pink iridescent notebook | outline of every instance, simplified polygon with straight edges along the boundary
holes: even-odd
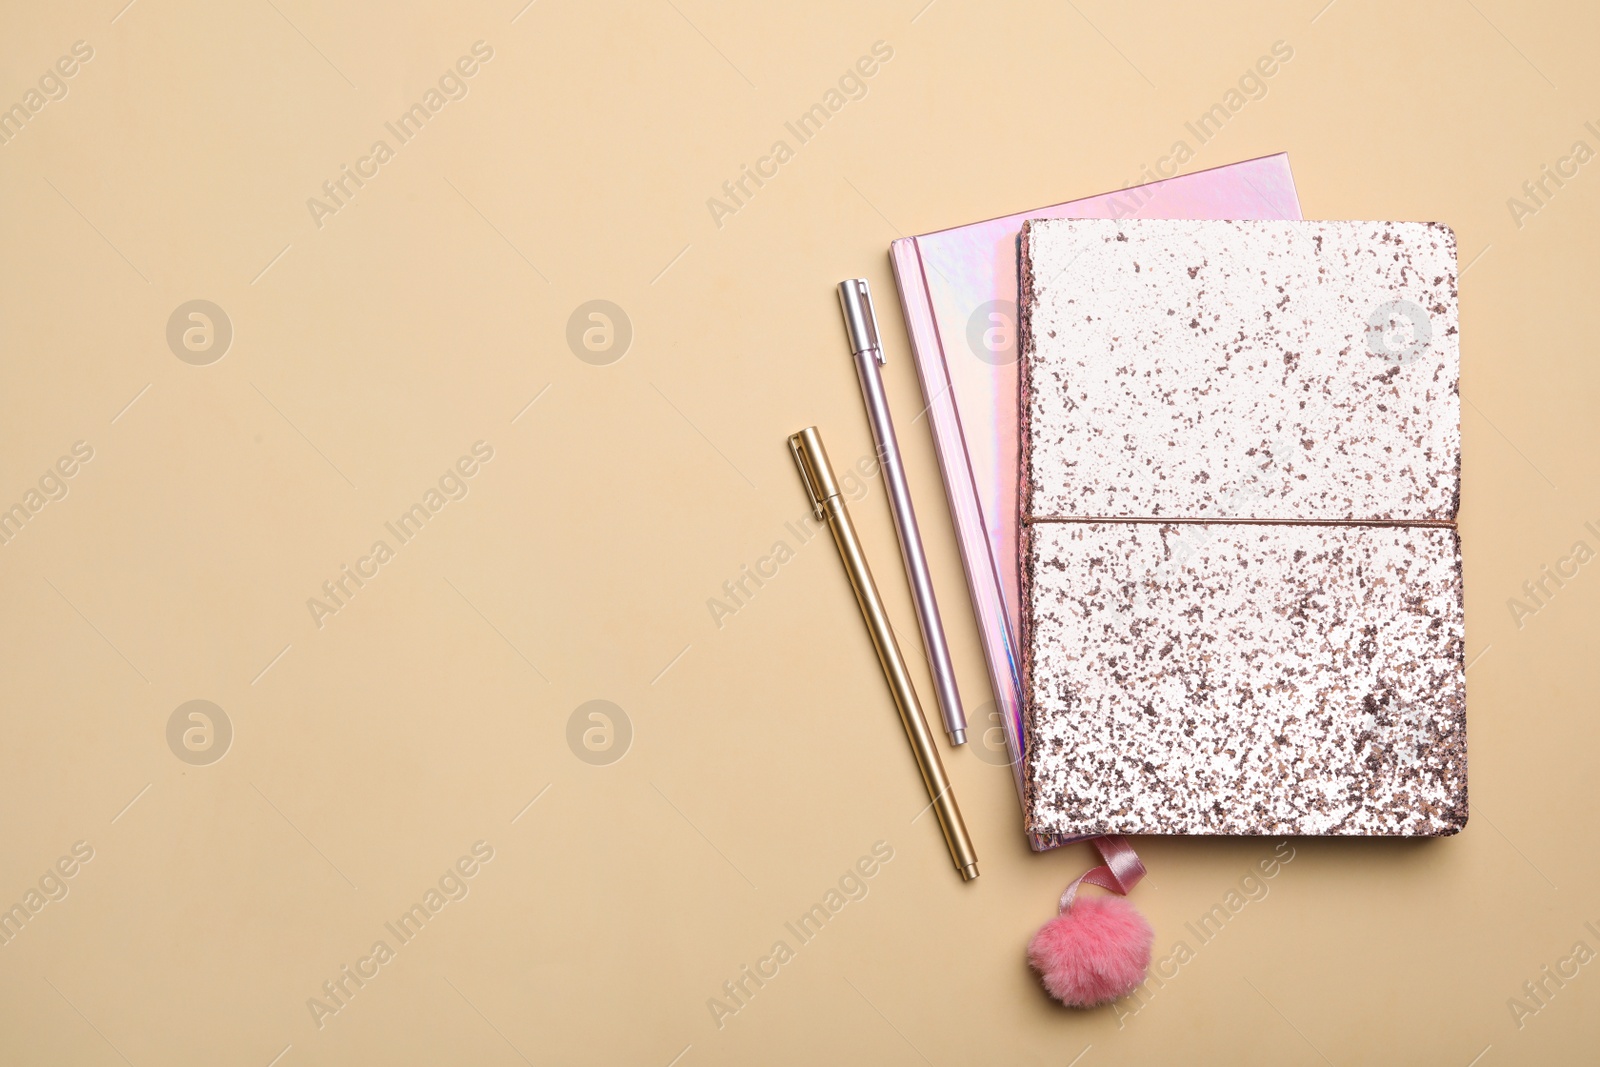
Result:
[[[1018,320],[1018,238],[1024,220],[1050,218],[1301,219],[1287,156],[1280,153],[1129,189],[896,241],[891,247],[891,258],[996,699],[994,706],[970,712],[973,748],[980,757],[1009,763],[1022,796],[1025,739],[1023,727],[1017,636],[1020,631],[1017,508],[1019,427],[1016,331]],[[1040,851],[1082,838],[1029,833],[1030,846]]]

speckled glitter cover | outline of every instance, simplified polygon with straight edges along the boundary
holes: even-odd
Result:
[[[1049,220],[1023,228],[1021,337],[1023,686],[1028,737],[1025,804],[1032,833],[1441,835],[1457,832],[1467,821],[1463,599],[1455,519],[1459,481],[1458,349],[1453,234],[1444,226],[1420,223]]]

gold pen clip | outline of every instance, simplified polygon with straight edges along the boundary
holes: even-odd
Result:
[[[788,437],[790,451],[812,503],[815,518],[826,519],[824,503],[829,497],[839,495],[839,489],[817,431],[814,425]]]

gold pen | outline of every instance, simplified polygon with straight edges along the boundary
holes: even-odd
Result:
[[[827,522],[867,626],[927,790],[956,867],[965,882],[978,877],[977,859],[944,769],[837,482],[816,428],[812,426],[788,437],[789,446],[812,503],[815,516]]]

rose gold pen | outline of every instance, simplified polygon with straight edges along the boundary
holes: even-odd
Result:
[[[817,430],[811,426],[789,437],[788,443],[817,517],[827,522],[857,600],[953,860],[964,881],[978,878],[977,858],[892,629]]]
[[[922,636],[937,705],[952,746],[966,744],[967,723],[943,626],[879,367],[886,363],[867,280],[859,277],[839,283],[837,291],[871,429],[883,471],[884,483]]]

